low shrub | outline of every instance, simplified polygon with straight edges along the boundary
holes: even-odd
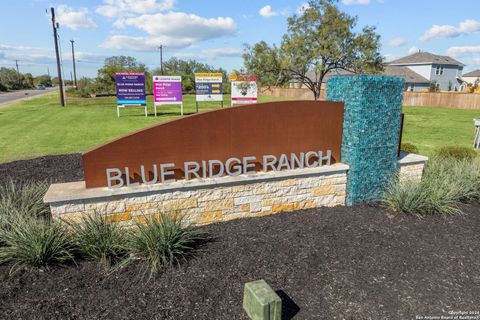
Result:
[[[134,258],[138,258],[145,261],[147,265],[146,271],[149,271],[149,278],[155,277],[155,275],[161,266],[177,266],[189,256],[195,247],[196,243],[204,237],[201,233],[191,226],[184,223],[183,217],[177,214],[162,214],[157,218],[147,218],[145,223],[136,223],[134,231],[130,234],[129,245],[129,251]]]
[[[409,153],[417,153],[419,152],[417,147],[413,144],[409,143],[402,143],[400,149],[402,151]]]
[[[395,178],[391,183],[383,197],[382,202],[384,206],[396,212],[409,213],[423,215],[429,215],[437,213],[442,214],[453,214],[460,213],[459,205],[463,202],[480,199],[480,161],[476,159],[472,161],[466,160],[460,160],[452,158],[434,158],[427,163],[422,181]]]
[[[474,159],[478,155],[476,151],[472,148],[459,146],[444,146],[436,151],[435,156],[441,158],[452,158],[460,160],[466,159],[469,160]]]
[[[11,216],[8,220],[8,228],[1,229],[0,231],[3,244],[0,248],[0,263],[13,263],[11,270],[12,273],[25,266],[39,267],[47,267],[53,264],[62,263],[69,261],[73,261],[74,244],[70,233],[64,225],[46,218],[41,218],[30,216]]]
[[[45,217],[49,215],[49,206],[43,202],[43,198],[48,188],[48,184],[45,182],[35,182],[19,183],[12,180],[9,180],[0,185],[0,216],[13,214],[18,215],[30,215],[40,217]]]
[[[98,260],[105,269],[109,269],[111,265],[123,257],[126,252],[126,238],[125,231],[118,224],[106,222],[104,218],[101,214],[97,213],[85,216],[80,223],[68,223],[72,228],[75,245],[81,256],[90,259]]]

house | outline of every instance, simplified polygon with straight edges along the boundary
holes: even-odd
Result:
[[[478,69],[471,72],[464,74],[462,78],[467,84],[475,85],[476,81],[480,81],[480,69]]]
[[[404,67],[403,71],[406,79],[406,89],[410,91],[421,91],[428,88],[428,84],[432,82],[436,83],[438,90],[445,91],[449,90],[456,91],[461,90],[465,87],[462,78],[462,73],[464,64],[450,57],[438,55],[427,52],[418,52],[388,63],[388,67]],[[425,87],[425,83],[421,83],[407,82],[410,75],[418,80],[423,79],[427,80],[427,84]],[[390,69],[391,71],[400,72],[399,69]],[[408,71],[409,70],[417,74],[415,75]]]
[[[425,91],[429,89],[430,81],[426,78],[407,67],[403,66],[386,65],[383,74],[390,76],[399,76],[405,78],[405,86],[404,91]]]

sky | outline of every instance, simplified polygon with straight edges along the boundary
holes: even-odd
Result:
[[[85,76],[94,77],[106,58],[115,55],[128,55],[134,57],[151,69],[160,67],[158,46],[162,44],[164,60],[171,57],[190,58],[229,70],[241,68],[243,64],[242,55],[244,44],[252,44],[263,40],[270,44],[279,44],[287,28],[287,17],[301,11],[305,4],[305,0],[245,0],[241,1],[183,0],[0,0],[2,7],[0,14],[0,67],[14,67],[17,59],[20,72],[29,72],[34,75],[47,74],[55,75],[56,71],[53,35],[49,7],[54,7],[60,27],[59,31],[63,70],[66,79],[70,79],[72,69],[71,40],[75,40],[75,54],[77,62],[77,77]],[[338,6],[348,14],[358,16],[358,30],[367,25],[373,25],[381,36],[382,47],[381,51],[387,61],[407,55],[420,50],[442,55],[448,55],[466,64],[464,72],[480,68],[480,18],[478,0],[339,0]]]

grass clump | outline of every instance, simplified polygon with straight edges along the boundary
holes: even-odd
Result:
[[[185,260],[191,254],[195,247],[197,242],[203,238],[203,235],[190,225],[186,225],[182,216],[173,213],[161,214],[157,217],[151,217],[146,219],[145,223],[137,223],[129,238],[129,251],[134,258],[138,258],[146,262],[147,266],[147,272],[149,269],[149,278],[153,278],[161,266],[176,266]]]
[[[48,205],[43,202],[43,198],[48,188],[48,184],[45,182],[39,182],[17,183],[10,179],[3,184],[0,185],[0,228],[10,216],[23,216],[46,217],[50,214]]]
[[[411,153],[417,153],[419,152],[417,147],[413,144],[409,143],[402,143],[400,147],[400,150],[404,152]]]
[[[452,158],[460,160],[471,160],[477,157],[477,152],[472,148],[460,146],[444,146],[436,151],[435,156],[439,158]]]
[[[8,219],[8,228],[4,228],[0,231],[3,244],[0,247],[0,263],[13,263],[11,270],[12,273],[25,266],[42,267],[47,267],[54,264],[65,263],[74,259],[74,244],[70,233],[64,225],[46,218],[41,218],[29,216],[13,216]]]
[[[473,160],[460,160],[453,158],[439,158],[438,157],[429,161],[426,165],[422,181],[397,178],[393,180],[383,197],[382,202],[384,206],[396,212],[400,212],[423,215],[442,214],[447,215],[461,213],[459,205],[464,202],[480,199],[480,161],[477,159]]]
[[[83,217],[80,223],[69,223],[72,229],[75,245],[81,256],[89,259],[98,260],[105,269],[109,269],[112,265],[126,254],[126,238],[125,231],[118,224],[106,222],[104,218],[101,214],[96,213],[91,215],[87,215]]]

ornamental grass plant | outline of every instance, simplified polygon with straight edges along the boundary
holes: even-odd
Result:
[[[104,216],[98,213],[84,216],[79,223],[67,223],[71,228],[75,245],[80,257],[94,260],[98,260],[105,270],[110,269],[113,264],[122,260],[125,256],[127,251],[126,244],[127,238],[125,230],[118,224],[105,221]]]
[[[175,213],[164,213],[156,216],[146,218],[145,222],[140,222],[136,223],[129,237],[128,248],[132,258],[142,259],[146,266],[145,273],[149,274],[149,279],[154,278],[161,266],[177,266],[186,260],[188,256],[192,253],[198,243],[205,238],[204,234],[185,222],[183,216]]]
[[[384,206],[396,212],[399,212],[422,215],[441,214],[456,214],[461,213],[460,204],[466,202],[471,201],[480,200],[480,158],[475,158],[470,160],[464,159],[462,160],[451,157],[438,157],[438,156],[428,161],[426,165],[423,176],[421,181],[408,179],[401,179],[397,176],[388,187],[381,201]]]
[[[10,216],[8,220],[8,227],[1,230],[0,263],[12,263],[10,274],[23,267],[29,266],[43,268],[56,264],[66,263],[74,260],[74,243],[71,234],[64,224],[52,220],[44,217],[37,217],[30,215],[20,215],[16,216]]]

